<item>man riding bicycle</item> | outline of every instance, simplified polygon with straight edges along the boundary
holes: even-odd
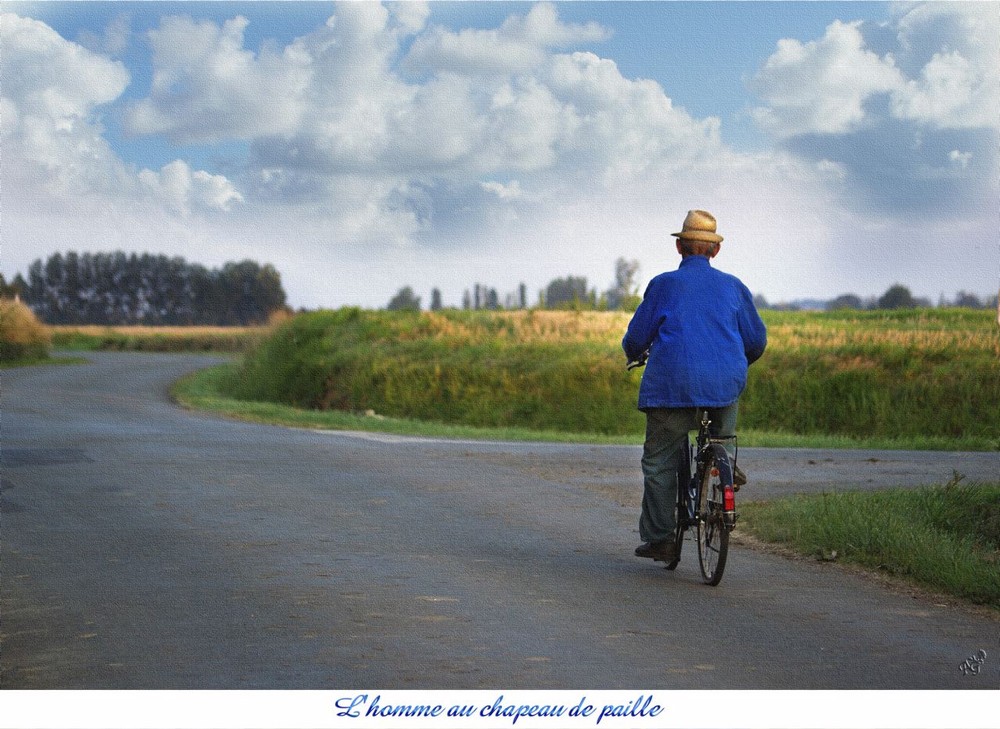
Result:
[[[631,362],[649,354],[639,391],[638,408],[646,413],[647,422],[643,456],[644,493],[639,527],[642,544],[634,550],[637,556],[668,562],[677,557],[674,540],[679,464],[689,431],[697,428],[698,411],[708,409],[714,435],[735,435],[739,397],[746,384],[748,366],[762,356],[766,346],[766,330],[747,287],[736,277],[714,269],[709,262],[718,254],[723,237],[716,232],[716,220],[709,212],[694,210],[688,212],[681,232],[672,234],[682,259],[678,270],[658,274],[648,285],[643,300],[630,322],[621,346]]]

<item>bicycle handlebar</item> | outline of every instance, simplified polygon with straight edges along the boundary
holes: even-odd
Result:
[[[629,361],[626,366],[628,371],[640,367],[644,366],[647,362],[649,354],[649,350],[643,352],[637,360]]]

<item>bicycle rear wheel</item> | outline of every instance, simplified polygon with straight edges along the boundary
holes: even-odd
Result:
[[[711,586],[719,585],[726,565],[729,542],[729,529],[725,523],[724,512],[725,485],[732,483],[732,471],[727,452],[719,446],[713,449],[707,458],[699,496],[699,503],[697,525],[697,538],[700,568],[705,582]]]

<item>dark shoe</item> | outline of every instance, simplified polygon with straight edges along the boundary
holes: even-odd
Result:
[[[656,561],[670,562],[676,558],[676,546],[673,540],[666,540],[654,543],[644,543],[635,549],[635,556],[654,559]]]
[[[734,491],[738,491],[742,485],[747,484],[747,477],[738,466],[734,465],[733,469]]]

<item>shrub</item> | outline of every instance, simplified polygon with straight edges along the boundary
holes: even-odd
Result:
[[[30,308],[19,301],[2,299],[0,303],[0,362],[6,363],[47,358],[51,341],[49,330],[39,321]]]

